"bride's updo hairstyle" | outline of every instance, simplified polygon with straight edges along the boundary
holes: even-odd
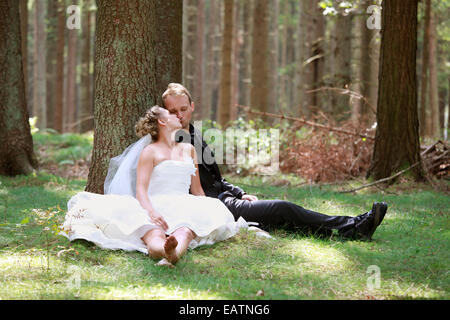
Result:
[[[150,134],[153,141],[158,140],[159,136],[158,119],[160,118],[161,112],[160,108],[157,104],[146,111],[145,115],[139,119],[136,125],[135,124],[135,129],[136,135],[140,138],[148,134]]]

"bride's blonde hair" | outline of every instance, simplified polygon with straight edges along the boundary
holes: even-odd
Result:
[[[158,120],[161,114],[161,110],[159,106],[155,105],[146,111],[145,115],[139,119],[136,125],[135,124],[135,129],[136,135],[140,138],[148,134],[152,135],[151,136],[153,141],[158,140],[159,136]]]

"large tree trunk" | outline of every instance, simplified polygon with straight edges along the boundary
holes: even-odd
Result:
[[[233,55],[232,57],[233,49],[233,12],[234,0],[224,0],[225,7],[224,26],[224,30],[222,46],[222,62],[220,88],[219,100],[220,102],[218,112],[218,121],[221,126],[225,126],[231,119],[231,108],[233,91],[232,90],[232,73]]]
[[[33,145],[28,118],[29,118],[26,103],[25,87],[21,49],[22,44],[21,40],[19,2],[15,0],[0,0],[0,42],[0,69],[2,73],[0,81],[0,175],[7,175],[30,174],[33,169],[37,167],[37,161],[33,151]]]
[[[156,35],[158,39],[155,44],[155,49],[157,53],[156,58],[156,76],[158,80],[156,82],[157,104],[162,106],[162,100],[161,95],[167,88],[167,84],[174,82],[178,83],[182,82],[182,59],[176,58],[182,56],[182,27],[183,7],[178,0],[156,0],[156,15],[158,31]]]
[[[417,108],[416,66],[417,28],[417,1],[383,1],[380,60],[379,93],[377,112],[377,128],[372,162],[366,176],[378,179],[388,177],[394,172],[402,167],[412,165],[420,160],[419,127]],[[423,173],[419,165],[411,170],[417,180],[423,179]]]
[[[55,90],[54,109],[55,111],[53,121],[55,131],[56,129],[59,133],[63,133],[63,108],[64,86],[64,50],[66,21],[65,18],[65,0],[57,1],[57,14],[58,18],[56,54],[56,77]]]
[[[37,116],[37,128],[43,129],[47,127],[46,100],[46,48],[45,17],[45,1],[35,1],[35,14],[34,37],[34,53],[33,76],[33,116]]]
[[[121,1],[98,0],[95,47],[95,93],[94,128],[94,141],[92,163],[90,168],[86,190],[98,193],[103,193],[103,186],[110,159],[119,154],[131,143],[136,140],[134,129],[135,124],[148,108],[155,104],[157,97],[163,93],[159,91],[157,84],[160,78],[156,71],[155,61],[157,55],[154,44],[157,40],[158,27],[156,23],[156,15],[155,1],[143,1],[139,0]],[[166,58],[181,60],[181,56],[176,52]]]

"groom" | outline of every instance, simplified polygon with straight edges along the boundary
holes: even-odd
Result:
[[[214,158],[204,161],[204,155],[214,156],[198,130],[190,123],[195,107],[189,92],[182,84],[171,83],[162,96],[163,105],[171,114],[176,114],[184,128],[177,133],[178,142],[189,142],[195,146],[201,146],[201,150],[197,150],[200,179],[206,196],[218,198],[227,206],[237,220],[240,216],[249,222],[257,222],[262,229],[284,228],[324,236],[330,236],[333,229],[337,230],[339,236],[344,239],[358,239],[371,240],[373,234],[382,221],[388,207],[384,202],[380,203],[375,202],[370,211],[355,217],[345,216],[331,216],[308,210],[291,202],[280,200],[259,200],[256,196],[248,194],[240,188],[231,184],[222,177]]]

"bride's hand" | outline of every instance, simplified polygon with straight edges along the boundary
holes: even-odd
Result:
[[[168,225],[163,216],[158,213],[154,211],[153,211],[149,213],[150,218],[153,222],[159,226],[164,230],[166,230],[168,229]]]

